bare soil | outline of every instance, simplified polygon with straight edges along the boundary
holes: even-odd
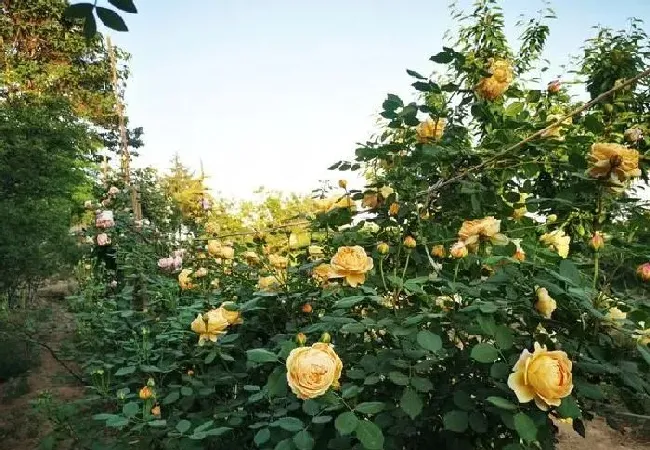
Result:
[[[20,391],[28,391],[16,398],[7,391],[16,389],[16,383],[0,385],[0,450],[30,450],[38,448],[40,440],[52,430],[52,426],[37,413],[31,403],[44,393],[48,393],[58,402],[72,401],[82,397],[84,389],[52,355],[46,348],[40,348],[40,364],[35,365],[26,376],[26,390],[24,385]],[[67,312],[62,300],[69,292],[68,283],[59,282],[48,286],[40,292],[36,304],[31,306],[34,310],[41,308],[50,308],[52,312],[50,319],[44,323],[39,324],[40,333],[35,339],[46,344],[58,354],[63,342],[70,338],[73,332],[74,322],[71,314]],[[78,370],[73,362],[65,361],[65,364],[73,370]]]
[[[585,422],[586,432],[586,437],[583,438],[573,430],[571,425],[567,424],[559,423],[558,426],[560,430],[559,435],[560,444],[558,446],[559,450],[650,450],[650,442],[643,442],[638,438],[629,429],[624,433],[618,432],[607,425],[604,419],[597,418],[590,422]]]

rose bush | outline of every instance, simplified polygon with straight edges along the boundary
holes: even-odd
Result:
[[[649,124],[648,99],[640,81],[628,90],[620,80],[636,75],[648,61],[640,56],[648,40],[638,26],[623,34],[603,32],[587,44],[579,73],[592,99],[618,85],[616,92],[577,112],[561,129],[562,139],[548,139],[548,116],[582,107],[558,82],[545,90],[523,76],[537,63],[549,28],[534,20],[525,31],[520,51],[513,52],[504,38],[502,17],[491,1],[479,1],[455,44],[431,57],[439,69],[431,79],[410,70],[419,101],[407,104],[391,93],[382,104],[383,134],[357,149],[354,161],[339,161],[331,169],[365,171],[369,185],[354,187],[347,183],[323,193],[308,232],[282,223],[265,232],[251,231],[252,239],[218,231],[196,212],[183,233],[165,226],[169,219],[163,209],[144,227],[128,209],[128,196],[115,193],[110,243],[95,250],[114,257],[114,267],[99,257],[80,295],[71,300],[78,313],[78,353],[95,392],[87,399],[97,424],[120,432],[104,433],[100,426],[87,435],[96,448],[219,448],[235,445],[245,448],[289,449],[554,448],[558,420],[570,419],[577,433],[588,432],[588,420],[601,413],[614,426],[623,426],[626,412],[641,417],[650,413],[648,326],[650,224],[646,202],[638,195],[647,168],[648,140],[626,138],[626,130]],[[143,212],[151,194],[142,186]],[[166,260],[183,248],[182,262]],[[594,246],[593,236],[607,236]]]

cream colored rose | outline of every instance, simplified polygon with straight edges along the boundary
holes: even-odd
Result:
[[[343,365],[339,357],[330,344],[319,342],[309,347],[299,347],[292,350],[286,360],[287,376],[287,382],[293,393],[299,398],[304,400],[321,396],[331,387],[338,387]]]
[[[298,232],[294,232],[290,233],[289,240],[289,247],[292,249],[297,249],[301,248],[308,247],[311,241],[311,236],[309,232],[302,231]]]
[[[608,311],[605,318],[611,321],[620,321],[625,320],[627,316],[625,312],[616,307],[611,307]]]
[[[450,255],[454,258],[458,259],[466,257],[468,254],[468,250],[464,242],[461,241],[454,243],[450,250]]]
[[[572,375],[572,363],[568,358],[566,353],[562,351],[549,351],[535,341],[533,354],[525,348],[508,379],[508,385],[515,393],[520,403],[528,403],[533,399],[540,410],[547,410],[551,406],[560,406],[562,398],[567,397],[573,390]]]
[[[178,277],[179,286],[183,290],[193,289],[193,285],[191,282],[191,275],[193,271],[189,269],[183,269],[180,273]]]
[[[481,219],[468,221],[464,221],[458,233],[459,240],[463,242],[467,246],[474,251],[481,239],[490,241],[496,245],[507,245],[508,239],[506,236],[500,233],[500,227],[501,221],[496,219],[492,215]]]
[[[591,166],[588,173],[592,178],[607,179],[616,184],[621,184],[634,177],[638,177],[642,174],[638,166],[639,160],[639,151],[627,148],[619,144],[611,143],[594,143],[591,148],[589,159]]]
[[[209,254],[214,257],[220,257],[221,248],[222,246],[220,242],[216,240],[209,240],[207,245],[207,249]]]
[[[420,143],[424,143],[438,140],[442,137],[446,124],[446,120],[442,118],[435,120],[431,119],[427,119],[425,122],[421,122],[416,128],[417,138]]]
[[[310,245],[308,248],[308,253],[310,257],[316,258],[323,257],[324,255],[324,250],[322,246],[314,245]]]
[[[255,264],[259,263],[260,258],[258,254],[256,252],[252,251],[245,251],[242,256],[248,264]]]
[[[557,308],[557,304],[555,300],[548,294],[548,289],[541,287],[536,290],[537,300],[535,304],[535,308],[540,314],[546,318],[551,318],[552,314]]]
[[[204,314],[198,314],[196,318],[191,324],[191,328],[195,333],[199,334],[199,338],[198,345],[201,346],[207,341],[216,342],[219,336],[225,333],[225,331],[228,326],[228,321],[221,310],[217,309],[213,309]]]
[[[275,254],[271,254],[270,256],[269,254],[269,262],[271,266],[277,269],[286,269],[288,266],[289,261],[287,257]]]
[[[208,269],[206,268],[200,267],[202,268],[197,269],[194,276],[197,278],[205,277],[208,273]]]
[[[234,256],[235,252],[233,247],[228,245],[225,245],[221,247],[220,253],[219,257],[229,260],[234,258]]]
[[[540,241],[554,250],[563,258],[565,258],[568,256],[570,243],[571,238],[564,233],[564,231],[558,229],[552,232],[545,234],[540,237]]]
[[[323,263],[317,266],[312,269],[312,277],[320,283],[325,283],[329,278],[330,274],[332,270],[331,265]]]
[[[339,248],[330,262],[331,270],[329,274],[329,278],[345,278],[350,286],[354,287],[365,282],[365,274],[373,268],[373,259],[367,256],[365,250],[360,246],[345,246]]]
[[[644,345],[650,345],[650,328],[645,328],[647,329],[639,329],[635,330],[635,334],[632,335],[633,338],[636,339],[639,344]]]

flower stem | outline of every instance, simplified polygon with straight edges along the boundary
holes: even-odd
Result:
[[[598,278],[599,274],[599,253],[600,252],[596,251],[594,257],[594,265],[593,286],[594,291],[597,287]]]
[[[383,266],[383,262],[385,258],[382,257],[379,262],[380,273],[383,285],[384,288],[387,293],[388,291],[388,289],[386,284]]]
[[[457,260],[456,263],[455,267],[454,272],[453,282],[455,283],[456,281],[459,269],[460,260]]]

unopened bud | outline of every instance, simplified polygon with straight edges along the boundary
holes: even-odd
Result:
[[[649,282],[650,280],[650,261],[639,266],[636,271],[638,276],[641,280],[645,282]]]
[[[450,250],[450,253],[452,257],[458,259],[466,257],[468,254],[468,250],[466,246],[463,242],[459,241],[452,246]]]
[[[384,255],[388,254],[390,249],[388,244],[383,242],[380,242],[382,243],[377,244],[377,250],[379,254]]]
[[[321,342],[326,343],[330,343],[331,341],[331,335],[327,332],[325,332],[321,335],[320,340]]]
[[[439,244],[432,247],[431,251],[431,255],[438,258],[444,258],[446,255],[446,251],[444,246]]]
[[[411,236],[407,236],[404,240],[404,246],[408,249],[412,249],[416,247],[417,243],[415,239]]]
[[[552,223],[556,222],[558,217],[557,216],[556,214],[549,214],[551,215],[547,216],[547,223]]]
[[[309,303],[304,303],[301,308],[302,312],[308,314],[312,312],[313,310],[313,308],[311,304]]]
[[[399,214],[400,207],[399,203],[395,202],[391,204],[389,208],[389,215],[393,216],[397,216],[398,212]]]
[[[348,186],[347,180],[342,179],[338,181],[338,183],[339,187],[343,189],[347,189],[347,184]]]
[[[297,344],[301,346],[304,346],[307,341],[307,336],[303,333],[298,333],[295,339]]]
[[[558,80],[554,80],[549,83],[547,87],[547,91],[551,94],[557,94],[561,89],[561,82]]]
[[[624,137],[625,141],[631,143],[635,143],[639,141],[643,138],[643,134],[640,128],[628,128],[624,133]]]
[[[155,381],[154,379],[150,377],[147,382],[147,386],[152,387],[156,386],[155,385]]]
[[[602,233],[598,231],[596,231],[591,238],[590,243],[591,247],[595,250],[597,251],[603,247],[605,243],[604,240]]]

